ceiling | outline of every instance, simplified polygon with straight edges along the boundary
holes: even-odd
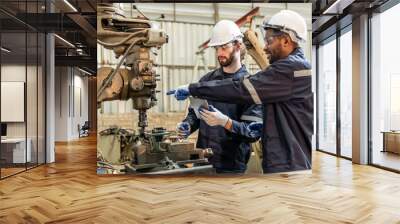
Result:
[[[13,51],[9,58],[22,58],[33,54],[42,47],[42,43],[38,43],[36,33],[53,32],[62,38],[55,38],[56,65],[62,65],[77,66],[87,70],[94,74],[97,69],[96,60],[96,4],[102,2],[127,2],[132,3],[132,0],[38,0],[31,1],[24,0],[0,0],[0,25],[2,32],[2,46],[6,46]],[[312,0],[296,1],[285,1],[287,2],[312,3],[312,18],[308,23],[312,26],[313,43],[316,44],[334,34],[337,30],[350,24],[353,18],[363,13],[374,10],[389,2],[389,0]],[[254,1],[247,3],[242,3],[253,7],[258,4],[265,3],[277,3],[284,4],[283,1]],[[227,1],[218,1],[222,3],[227,2],[233,3],[236,1],[231,0]],[[201,0],[195,2],[213,2],[215,1]],[[184,0],[175,0],[175,2],[188,2]],[[73,47],[61,39],[75,45]],[[165,13],[166,17],[174,15]],[[142,4],[151,1],[141,1]],[[233,13],[236,10],[235,6],[232,10]],[[158,2],[171,2],[162,0]],[[169,3],[172,8],[174,3]],[[224,16],[223,11],[220,16]],[[190,7],[188,3],[185,6]],[[164,8],[169,5],[163,5]]]
[[[231,19],[237,17],[238,13],[234,13],[240,8],[249,7],[259,7],[264,8],[263,15],[272,15],[282,8],[288,7],[287,3],[312,3],[312,17],[309,21],[307,18],[307,24],[310,28],[313,38],[313,44],[316,44],[332,35],[336,33],[337,29],[341,29],[351,24],[353,18],[369,11],[374,11],[391,0],[305,0],[301,1],[297,0],[288,0],[284,1],[266,0],[261,1],[255,0],[244,3],[244,0],[226,0],[219,0],[218,4],[230,3],[231,9],[225,12],[221,11],[217,14],[219,18]],[[174,0],[174,4],[169,0],[160,0],[156,1],[163,4],[153,4],[146,0],[142,1],[122,0],[98,0],[99,3],[129,3],[137,5],[145,14],[154,19],[160,19],[160,15],[163,20],[183,20],[191,22],[196,22],[200,21],[208,24],[215,23],[214,8],[209,6],[212,4],[198,4],[201,3],[216,3],[216,1],[208,0],[196,0],[196,7],[191,7],[191,3],[186,0]],[[307,15],[307,7],[301,8],[301,4],[292,4],[290,6],[297,5],[296,10],[303,10],[305,15]],[[131,11],[129,4],[121,4],[125,11]],[[229,8],[228,6],[223,8]]]
[[[357,17],[362,14],[370,12],[375,12],[384,5],[391,0],[313,0],[312,25],[313,44],[317,44],[335,34],[339,30],[351,24],[354,17]]]
[[[36,55],[36,51],[41,50],[45,45],[41,43],[37,43],[40,38],[38,40],[37,36],[45,32],[54,33],[58,35],[55,39],[56,66],[59,65],[77,66],[95,75],[97,69],[96,60],[96,0],[36,0],[32,1],[26,0],[0,0],[0,25],[2,33],[2,46],[5,46],[12,51],[7,55],[9,60],[26,60],[25,57],[29,59]]]

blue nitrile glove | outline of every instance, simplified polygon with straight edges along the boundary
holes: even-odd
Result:
[[[263,128],[263,123],[261,122],[254,122],[250,123],[247,127],[248,131],[249,131],[249,135],[253,138],[258,138],[262,136]]]
[[[209,105],[209,110],[203,109],[205,108],[200,108],[199,110],[201,117],[201,119],[205,121],[209,126],[214,126],[218,125],[224,127],[228,121],[229,119],[229,117],[224,114],[211,105]]]
[[[188,85],[182,85],[175,89],[173,89],[167,92],[167,95],[172,95],[173,93],[175,97],[178,101],[185,100],[190,96],[190,91],[189,93]]]
[[[178,123],[177,127],[177,131],[179,135],[185,138],[187,138],[190,134],[190,124],[187,122],[180,122],[182,123]]]

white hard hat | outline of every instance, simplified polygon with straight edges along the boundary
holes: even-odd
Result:
[[[292,41],[297,42],[295,43],[307,41],[307,28],[305,19],[298,13],[291,10],[281,10],[280,12],[274,15],[268,20],[264,17],[263,25],[263,29],[276,29],[286,33],[291,37]]]
[[[240,40],[243,38],[243,34],[241,32],[239,28],[233,21],[227,20],[221,20],[214,26],[211,37],[210,41],[208,44],[210,47],[223,45],[233,41],[236,40]]]

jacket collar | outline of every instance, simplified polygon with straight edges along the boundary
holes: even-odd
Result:
[[[221,76],[225,78],[227,76],[233,78],[239,78],[244,75],[243,74],[243,73],[247,73],[246,65],[242,64],[241,68],[234,73],[227,73],[223,71],[222,67],[221,67],[218,69],[219,71],[217,76]]]

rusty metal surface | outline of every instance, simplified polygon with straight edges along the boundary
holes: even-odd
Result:
[[[154,62],[155,54],[153,48],[158,49],[168,41],[168,37],[164,31],[153,27],[148,19],[142,15],[136,18],[128,18],[123,15],[120,10],[108,4],[99,4],[97,18],[97,30],[98,43],[108,49],[113,50],[119,61],[115,68],[103,68],[98,69],[98,103],[117,99],[125,101],[132,99],[133,109],[139,110],[139,117],[138,126],[141,127],[140,133],[143,134],[148,123],[146,113],[147,110],[156,105],[156,93],[157,81]],[[121,69],[121,65],[125,65],[126,69]]]

